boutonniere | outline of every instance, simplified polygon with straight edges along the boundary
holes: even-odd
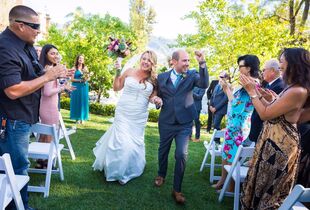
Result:
[[[188,76],[187,73],[188,72],[184,72],[181,74],[183,79],[184,79]]]

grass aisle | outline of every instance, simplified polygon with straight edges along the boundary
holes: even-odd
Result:
[[[85,210],[106,209],[152,209],[156,210],[171,209],[204,209],[208,210],[225,209],[233,209],[232,198],[225,198],[223,203],[218,203],[218,194],[210,187],[208,174],[209,170],[205,170],[200,174],[199,169],[205,151],[202,144],[190,142],[189,147],[189,152],[186,170],[183,182],[182,190],[186,197],[187,201],[185,206],[176,205],[171,195],[174,164],[174,143],[171,149],[169,159],[168,174],[164,185],[160,188],[154,187],[153,182],[157,172],[157,151],[159,143],[159,137],[156,123],[148,123],[146,131],[145,141],[146,147],[146,167],[142,176],[130,181],[124,187],[115,182],[106,182],[101,172],[93,171],[91,166],[94,160],[92,150],[96,142],[110,126],[109,117],[104,117],[95,115],[91,115],[91,120],[82,125],[78,125],[77,133],[70,136],[77,158],[73,162],[68,152],[63,151],[62,156],[65,180],[61,182],[58,175],[52,175],[50,193],[49,197],[45,199],[41,193],[30,193],[30,205],[40,210],[47,209]],[[76,124],[68,119],[69,112],[65,110],[61,110],[67,127],[69,127]],[[43,175],[31,175],[31,183],[38,184],[43,180]],[[203,134],[202,139],[207,139],[206,134]]]

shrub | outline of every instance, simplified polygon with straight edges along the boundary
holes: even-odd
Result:
[[[156,109],[150,109],[149,112],[148,121],[151,122],[158,122],[159,116],[160,111]]]
[[[116,106],[112,104],[108,104],[104,105],[99,103],[95,103],[91,102],[89,108],[90,113],[106,116],[114,116]],[[64,98],[66,97],[62,98],[61,99],[61,108],[64,109],[70,110],[70,98]]]
[[[60,103],[60,107],[63,109],[70,110],[70,98],[66,97],[61,97]]]

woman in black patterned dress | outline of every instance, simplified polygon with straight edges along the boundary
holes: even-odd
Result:
[[[256,88],[254,82],[241,74],[240,81],[251,97],[255,108],[261,119],[266,121],[264,124],[263,129],[259,137],[245,183],[243,184],[241,196],[241,203],[242,209],[248,210],[261,209],[278,209],[290,192],[296,181],[298,173],[298,168],[300,152],[300,137],[296,124],[305,105],[310,92],[310,52],[302,48],[287,48],[282,53],[280,57],[280,67],[283,74],[283,78],[289,86],[278,96],[271,92]]]

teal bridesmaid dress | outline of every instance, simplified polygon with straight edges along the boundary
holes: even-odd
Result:
[[[70,119],[76,120],[80,120],[84,121],[89,119],[89,94],[88,96],[89,89],[89,85],[87,81],[82,83],[76,82],[72,82],[72,86],[76,87],[76,90],[72,91],[71,95],[70,106]],[[79,80],[81,80],[83,74],[80,70],[76,70],[74,75],[74,79]]]

